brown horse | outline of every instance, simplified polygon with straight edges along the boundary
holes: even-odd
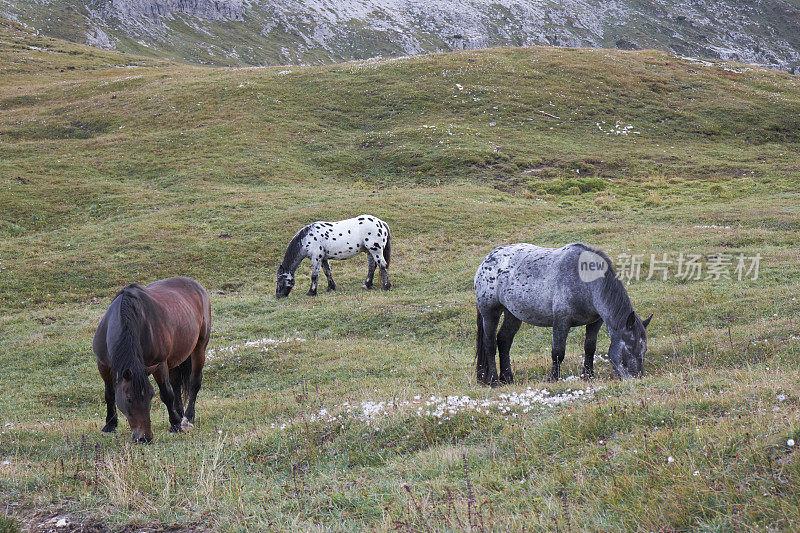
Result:
[[[195,402],[200,389],[206,348],[210,333],[210,301],[206,290],[195,280],[184,277],[174,277],[153,282],[144,287],[135,283],[127,286],[116,295],[95,333],[93,344],[100,374],[105,382],[106,422],[103,432],[115,432],[118,422],[116,407],[125,415],[131,428],[133,441],[150,442],[153,436],[150,419],[150,408],[154,391],[148,377],[151,373],[158,384],[161,398],[167,407],[171,432],[178,432],[192,427],[195,415]],[[188,402],[184,413],[183,399],[188,396]]]

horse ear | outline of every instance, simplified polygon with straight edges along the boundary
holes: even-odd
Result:
[[[634,328],[636,321],[636,317],[635,312],[632,311],[629,315],[626,321],[626,328],[630,330]]]
[[[132,379],[132,374],[131,370],[126,368],[122,373],[122,379],[128,381]]]
[[[149,366],[145,367],[145,372],[149,375],[153,374],[158,368],[161,363],[156,363],[156,364]]]
[[[647,319],[643,321],[643,324],[645,328],[647,328],[650,322],[653,317],[653,314],[651,314]]]

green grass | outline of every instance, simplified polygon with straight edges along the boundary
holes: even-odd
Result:
[[[743,73],[676,60],[661,53],[557,49],[500,49],[328,66],[254,69],[201,68],[95,50],[22,32],[8,25],[0,30],[0,464],[0,503],[14,522],[27,527],[59,512],[75,523],[201,527],[220,530],[401,529],[707,530],[796,529],[800,520],[800,463],[786,439],[800,440],[800,340],[796,329],[799,306],[798,77],[756,67]],[[551,335],[544,328],[522,328],[512,352],[518,384],[495,390],[477,387],[473,376],[474,308],[471,279],[482,257],[498,244],[521,241],[554,246],[580,239],[610,253],[761,253],[763,266],[757,281],[640,281],[627,287],[638,312],[653,318],[644,379],[620,383],[607,379],[609,364],[598,360],[594,395],[551,408],[470,411],[440,418],[400,404],[450,394],[495,402],[503,395],[547,388],[552,396],[590,385],[573,381],[546,385]],[[198,405],[200,419],[191,434],[168,435],[163,405],[154,401],[154,445],[130,445],[124,421],[116,438],[99,434],[103,421],[102,385],[91,354],[92,332],[116,291],[130,281],[146,282],[178,273],[198,278],[212,293],[214,358],[209,361]],[[297,289],[287,300],[274,300],[274,275],[285,246],[296,230],[308,221],[336,219],[370,212],[389,222],[393,233],[392,292],[362,292],[363,259],[332,264],[338,292],[305,297],[308,265],[301,267]],[[569,338],[565,376],[580,372],[582,333]],[[365,400],[397,405],[368,423],[359,415]],[[267,337],[293,341],[227,353],[222,348]],[[619,120],[638,134],[605,134]],[[337,417],[336,422],[315,419],[322,408]]]

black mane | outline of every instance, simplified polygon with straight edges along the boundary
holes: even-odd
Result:
[[[630,299],[624,286],[613,267],[613,263],[609,257],[603,252],[599,250],[593,250],[600,255],[608,263],[609,267],[604,276],[601,290],[609,309],[612,314],[611,324],[608,324],[614,329],[619,329],[624,325],[633,308]]]
[[[622,282],[617,276],[613,268],[609,268],[603,279],[602,291],[607,303],[612,314],[612,328],[617,329],[622,327],[630,314],[633,310],[631,302]]]
[[[284,270],[294,272],[302,258],[298,259],[300,255],[302,243],[302,239],[307,235],[310,230],[310,225],[307,225],[299,230],[290,242],[285,253],[283,261],[280,266]]]
[[[110,362],[115,381],[121,380],[124,372],[129,370],[131,377],[131,393],[135,396],[141,395],[147,388],[148,375],[145,370],[143,358],[145,353],[150,352],[152,340],[149,330],[148,318],[158,320],[159,308],[141,285],[131,284],[121,290],[114,299],[119,299],[119,321],[116,325],[116,343],[110,347]]]
[[[598,255],[608,264],[608,268],[602,279],[602,284],[600,287],[600,294],[604,301],[611,315],[611,323],[607,325],[613,329],[617,329],[623,326],[628,317],[633,310],[632,305],[626,290],[622,282],[619,278],[613,266],[613,262],[607,254],[603,251],[590,245],[583,243],[575,243],[582,248]]]

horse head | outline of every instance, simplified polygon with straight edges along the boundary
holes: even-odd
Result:
[[[278,270],[276,284],[277,282],[276,293],[276,298],[280,298],[288,296],[292,289],[295,283],[294,276],[292,272],[281,265]]]
[[[652,315],[643,321],[632,311],[621,328],[610,331],[611,341],[608,356],[612,366],[621,379],[642,376],[644,355],[647,350],[647,334],[646,329],[652,319]]]
[[[123,370],[116,381],[115,390],[115,399],[117,407],[125,416],[131,428],[133,441],[149,443],[153,437],[150,418],[151,401],[154,395],[154,390],[147,376],[151,368],[146,368],[142,375],[137,375],[130,369]]]

